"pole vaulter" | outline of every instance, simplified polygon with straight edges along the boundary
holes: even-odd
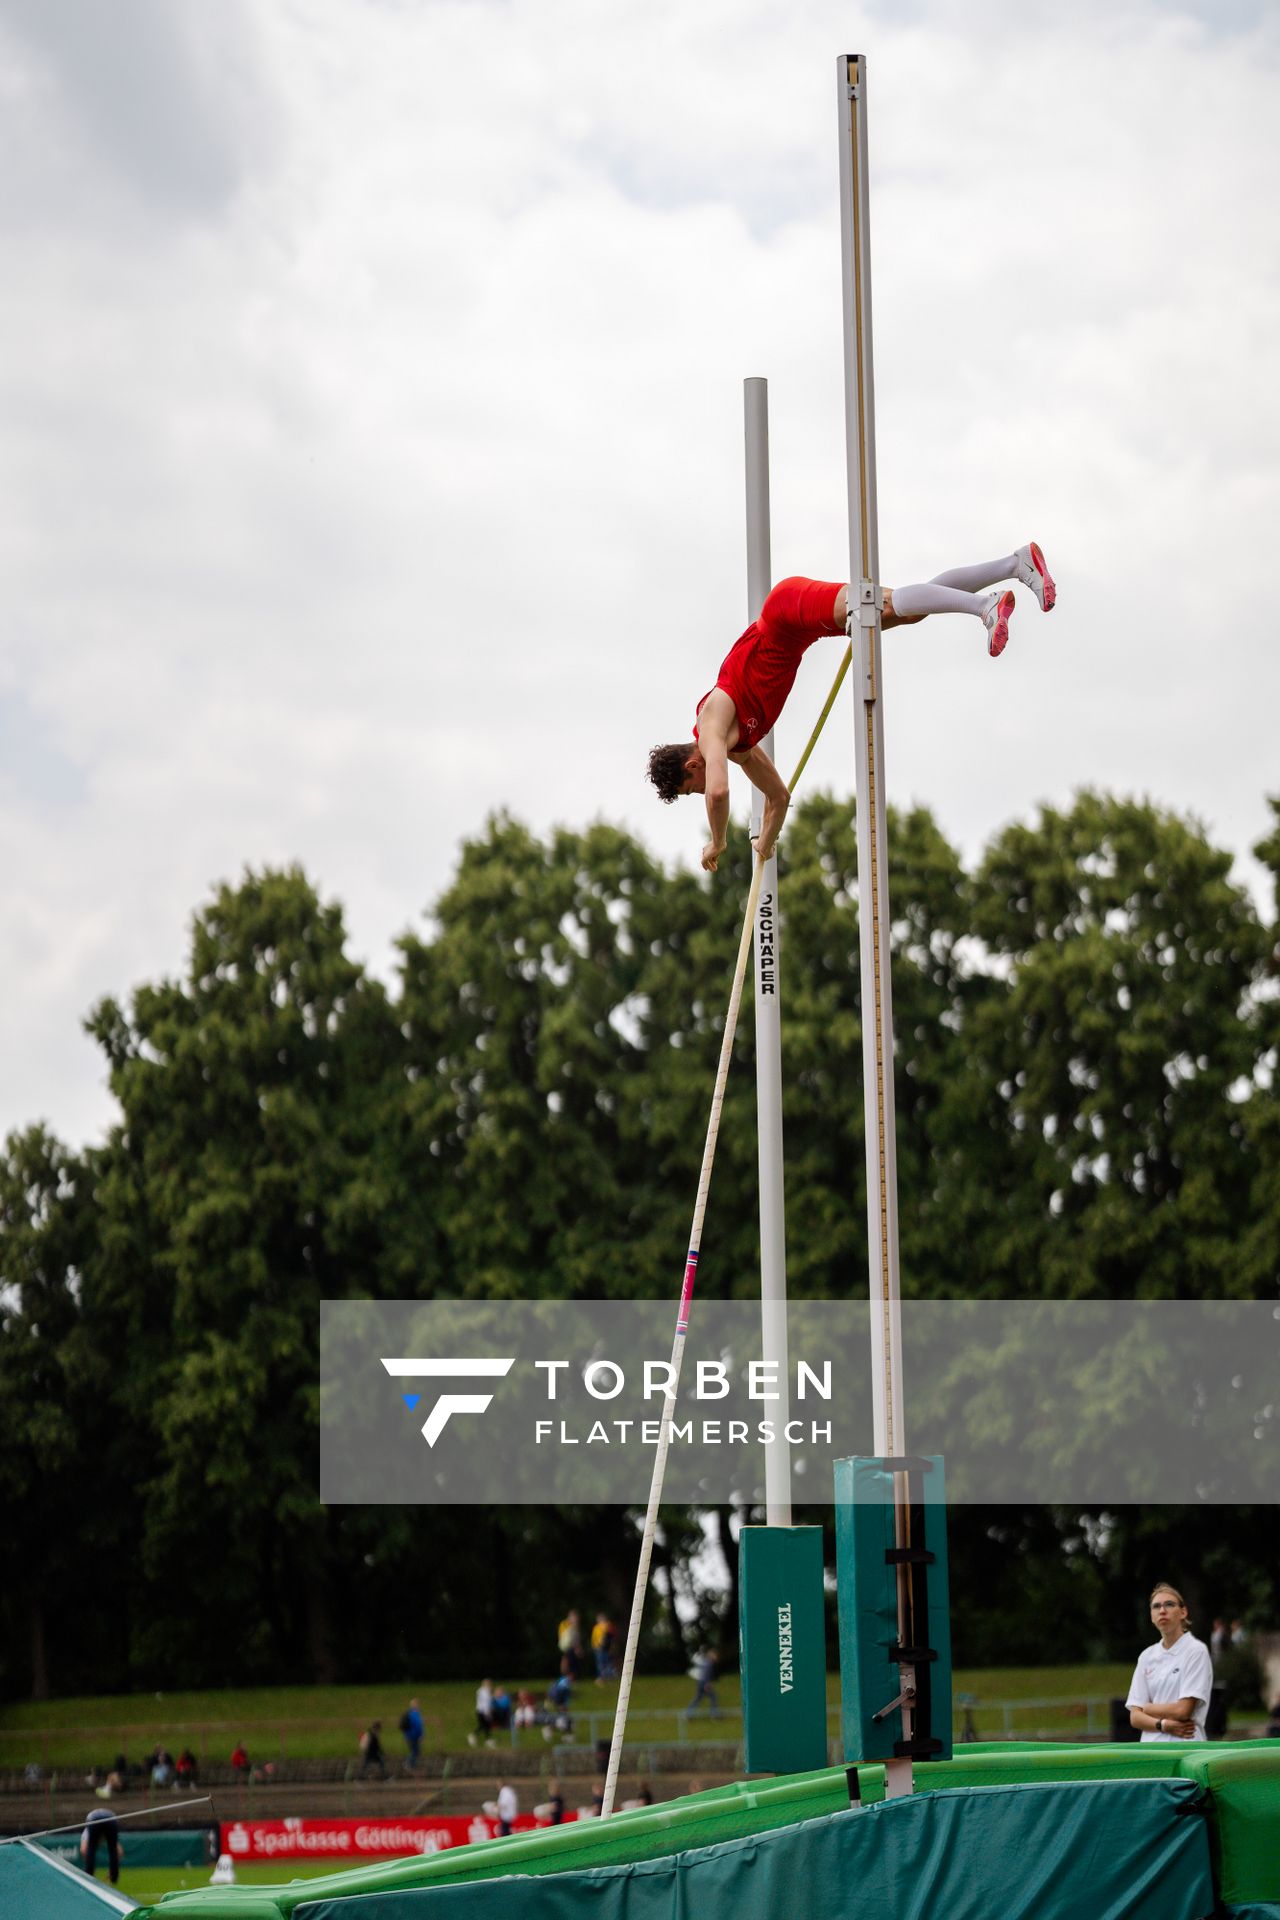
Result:
[[[725,847],[729,815],[728,762],[739,765],[764,798],[760,849],[769,857],[785,819],[790,796],[763,744],[790,693],[803,654],[817,639],[854,630],[866,610],[859,602],[862,580],[851,594],[843,583],[792,576],[780,581],[766,597],[759,613],[724,658],[715,686],[698,702],[692,740],[654,747],[649,753],[648,776],[665,803],[693,793],[704,796],[710,836],[702,852],[703,869],[714,872]],[[963,613],[980,621],[991,658],[1000,658],[1008,644],[1015,597],[1012,591],[990,591],[1011,579],[1029,588],[1043,611],[1051,611],[1057,594],[1041,549],[1034,541],[994,559],[950,569],[925,582],[876,590],[878,628],[913,625],[932,614]]]

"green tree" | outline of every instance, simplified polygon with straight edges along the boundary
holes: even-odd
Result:
[[[1240,1119],[1252,1154],[1253,1179],[1242,1217],[1237,1256],[1242,1289],[1255,1298],[1280,1297],[1280,797],[1269,802],[1273,816],[1272,830],[1253,850],[1269,871],[1273,882],[1273,914],[1265,936],[1265,950],[1250,1011],[1251,1036],[1254,1065],[1251,1088]],[[1268,1406],[1267,1421],[1280,1417],[1280,1407]]]
[[[0,1672],[7,1687],[24,1682],[34,1698],[48,1698],[53,1676],[66,1680],[57,1659],[59,1618],[66,1613],[67,1584],[78,1560],[93,1550],[109,1520],[112,1492],[101,1472],[99,1398],[107,1355],[98,1353],[84,1329],[83,1269],[92,1254],[93,1232],[85,1164],[38,1125],[7,1139],[0,1163],[0,1508],[3,1512],[7,1571],[0,1608],[4,1623]]]
[[[372,1291],[378,1283],[384,1186],[376,1147],[386,1104],[395,1097],[399,1036],[385,993],[345,953],[341,910],[323,904],[298,871],[248,875],[238,888],[223,887],[195,920],[187,979],[139,989],[129,1014],[107,1000],[89,1022],[106,1053],[123,1117],[105,1152],[98,1194],[107,1259],[100,1281],[131,1356],[129,1413],[146,1426],[150,1465],[143,1477],[141,1571],[150,1591],[133,1620],[132,1658],[150,1674],[243,1678],[332,1667],[328,1525],[316,1495],[314,1454],[318,1396],[318,1302],[324,1296]]]
[[[0,1495],[23,1571],[0,1600],[9,1686],[92,1676],[165,1682],[327,1672],[540,1670],[565,1604],[626,1612],[635,1560],[634,1517],[590,1509],[322,1510],[315,1483],[317,1302],[324,1297],[676,1297],[751,858],[739,838],[715,879],[663,868],[625,834],[604,825],[540,837],[501,815],[470,845],[423,931],[405,936],[390,996],[346,954],[341,912],[296,872],[249,874],[197,913],[186,973],[93,1013],[123,1117],[102,1148],[72,1156],[37,1128],[9,1142],[0,1175]],[[1275,1297],[1280,1278],[1277,938],[1199,828],[1148,804],[1088,794],[999,834],[972,875],[923,808],[888,818],[903,1282],[908,1295]],[[790,1285],[797,1298],[865,1294],[866,1255],[856,855],[851,805],[819,793],[796,808],[784,844],[781,954]],[[964,1585],[964,1658],[1034,1651],[1051,1612],[1076,1652],[1128,1652],[1146,1626],[1133,1612],[1157,1572],[1261,1619],[1274,1603],[1272,1525],[1264,1511],[1181,1514],[959,1510],[952,1562]],[[753,1297],[758,1287],[754,1047],[748,989],[724,1111],[698,1281],[701,1294]],[[665,1599],[703,1539],[695,1516],[668,1509],[647,1658],[682,1657]],[[107,1584],[112,1600],[86,1624],[75,1596]],[[1280,815],[1258,856],[1280,876]]]
[[[967,1040],[987,1082],[977,1119],[991,1147],[968,1177],[983,1178],[1023,1227],[1034,1215],[1036,1232],[1005,1233],[998,1220],[977,1248],[985,1276],[1013,1293],[1130,1298],[1228,1297],[1245,1291],[1237,1257],[1238,1224],[1247,1204],[1251,1167],[1239,1097],[1254,1068],[1254,1039],[1245,1016],[1265,941],[1250,896],[1230,875],[1230,856],[1210,846],[1200,828],[1147,804],[1083,792],[1067,812],[1045,809],[1035,826],[1010,826],[991,846],[975,877],[972,925],[1008,990],[986,996],[967,1028]]]
[[[512,820],[500,816],[464,851],[458,876],[436,907],[431,938],[404,938],[402,1014],[408,1038],[410,1089],[402,1147],[407,1165],[435,1167],[449,1196],[438,1222],[444,1290],[478,1297],[623,1296],[667,1284],[683,1249],[678,1233],[657,1247],[651,1213],[661,1178],[663,1125],[650,1086],[653,943],[681,938],[666,923],[669,898],[681,893],[632,840],[602,825],[581,834],[561,832],[546,846]]]

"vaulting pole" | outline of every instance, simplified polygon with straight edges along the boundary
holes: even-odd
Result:
[[[876,1455],[901,1458],[906,1452],[902,1375],[898,1219],[886,815],[871,299],[866,63],[862,56],[841,56],[837,63],[850,578],[849,593],[854,660],[858,875],[866,1162],[873,1381],[873,1430]],[[910,1644],[911,1566],[897,1565],[899,1643]],[[910,1547],[906,1475],[895,1475],[895,1538],[898,1549]],[[914,1669],[901,1666],[903,1739],[913,1735]],[[905,1759],[887,1762],[886,1793],[911,1792],[912,1762]]]
[[[782,1116],[782,1075],[780,1014],[778,869],[776,853],[765,863],[755,917],[755,1010],[761,1278],[762,1353],[780,1397],[772,1407],[776,1438],[765,1447],[765,1482],[767,1525],[791,1526],[790,1448],[784,1433],[790,1418]],[[771,542],[767,380],[755,376],[744,381],[748,619],[757,619],[771,585]],[[763,812],[763,794],[752,788],[752,836],[759,834]],[[776,762],[772,729],[761,741],[762,749]]]
[[[726,1087],[763,871],[759,859],[754,857],[752,881],[743,922],[708,1123],[660,1427],[625,1650],[601,1812],[607,1818],[613,1810],[655,1534],[695,1283],[704,1221]]]

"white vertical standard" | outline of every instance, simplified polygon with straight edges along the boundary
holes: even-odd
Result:
[[[858,874],[867,1196],[873,1381],[873,1432],[876,1455],[901,1457],[906,1451],[902,1380],[899,1253],[887,850],[871,301],[866,70],[863,56],[843,56],[837,61],[850,573],[849,595],[854,656]],[[889,1761],[885,1786],[889,1794],[911,1791],[911,1761]],[[895,1475],[897,1546],[908,1546],[905,1476]],[[897,1567],[899,1640],[907,1640],[909,1567]],[[903,1665],[903,1739],[912,1739],[914,1672]]]
[[[777,854],[764,867],[755,920],[755,989],[762,1338],[763,1361],[773,1365],[779,1400],[771,1407],[776,1437],[765,1449],[766,1522],[771,1526],[791,1526],[790,1449],[783,1430],[790,1419],[782,1118],[782,1085],[778,945],[779,931]],[[767,380],[752,376],[744,381],[748,619],[757,619],[771,584],[771,551]],[[763,809],[763,794],[752,788],[751,834],[759,834]],[[760,741],[765,752],[775,759],[772,731]]]

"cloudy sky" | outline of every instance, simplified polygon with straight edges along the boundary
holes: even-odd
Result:
[[[926,802],[970,857],[1001,824],[1088,781],[1194,812],[1246,862],[1279,784],[1276,617],[1278,245],[1274,208],[1280,15],[1275,6],[997,0],[226,0],[0,0],[0,205],[4,253],[0,371],[0,1132],[42,1118],[75,1143],[98,1136],[113,1110],[81,1018],[93,1001],[181,967],[191,912],[219,879],[294,859],[347,908],[354,950],[378,969],[448,881],[460,842],[503,806],[542,828],[607,816],[673,859],[697,856],[697,803],[662,810],[641,781],[648,746],[688,734],[693,704],[745,622],[741,380],[770,379],[775,572],[846,576],[835,57],[869,56],[882,573],[902,582],[1039,537],[1061,586],[1051,621],[1024,599],[1007,655],[991,664],[972,622],[940,619],[888,642],[887,755],[890,797]],[[835,644],[807,661],[779,736],[783,763],[798,751],[834,666]],[[842,708],[806,780],[850,792],[853,734]]]

